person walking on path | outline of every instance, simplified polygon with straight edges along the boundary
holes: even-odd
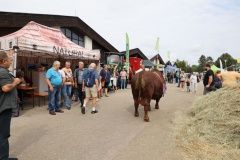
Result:
[[[74,85],[73,76],[73,74],[71,68],[70,69],[71,63],[67,61],[66,63],[65,61],[65,66],[66,67],[62,68],[63,73],[64,71],[65,77],[65,82],[63,83],[62,92],[62,93],[64,100],[65,105],[68,110],[72,109],[71,108],[71,104],[69,99],[70,99],[71,94],[72,90],[72,86]]]
[[[186,76],[184,70],[182,70],[180,75],[180,79],[182,91],[184,91],[186,79]]]
[[[204,77],[203,82],[204,86],[204,90],[203,94],[205,95],[210,92],[215,90],[214,83],[214,73],[211,69],[211,66],[208,62],[205,66],[205,70],[207,71]]]
[[[62,83],[60,89],[61,87],[61,92],[60,90],[61,94],[61,102],[60,107],[61,109],[63,107],[63,103],[64,99],[62,99],[62,97],[64,97],[62,93],[62,89],[63,85],[65,82],[65,75],[64,71],[62,71],[59,67],[59,70],[58,70],[62,78]]]
[[[116,91],[117,89],[117,84],[119,76],[119,73],[117,68],[115,72],[114,70],[113,77],[114,77],[113,84],[113,90]]]
[[[193,73],[190,78],[192,89],[191,88],[191,93],[196,93],[197,91],[197,79],[196,72],[193,72]]]
[[[85,73],[84,71],[83,80],[83,84],[82,82],[83,90],[84,90],[86,94],[86,98],[84,100],[84,104],[82,108],[81,109],[82,114],[85,114],[85,109],[90,97],[92,97],[92,109],[91,113],[93,114],[98,113],[98,110],[96,110],[96,102],[98,94],[98,72],[96,70],[96,65],[95,63],[91,63],[89,66],[89,68]]]
[[[108,94],[108,87],[110,80],[110,74],[108,70],[108,66],[106,65],[103,66],[105,67],[101,70],[100,74],[101,78],[101,82],[102,88],[103,89],[105,93],[105,97],[109,97]]]
[[[84,64],[83,62],[79,62],[79,68],[77,68],[74,72],[74,77],[75,81],[74,85],[75,83],[75,88],[77,88],[78,92],[79,99],[81,104],[80,107],[84,106],[83,105],[83,103],[85,96],[85,92],[83,90],[82,83],[83,79],[83,75],[85,71],[84,68]]]
[[[124,69],[123,67],[121,73],[120,71],[121,83],[121,91],[122,89],[126,90],[126,78],[127,74],[125,70]]]
[[[60,109],[61,93],[61,88],[63,81],[63,79],[61,73],[59,72],[60,62],[58,61],[54,61],[53,66],[53,67],[48,70],[46,74],[46,81],[48,85],[49,89],[48,93],[49,97],[49,104],[48,106],[49,110],[49,114],[54,115],[56,115],[55,111],[56,112],[63,113],[65,112]]]
[[[191,84],[190,78],[190,74],[188,74],[186,78],[186,79],[187,92],[190,92],[190,82]]]
[[[109,71],[110,75],[112,75],[114,71],[114,66],[112,65],[110,65]]]
[[[229,67],[227,70],[227,72],[222,72],[224,73],[219,74],[220,79],[223,81],[222,86],[223,87],[231,86],[232,85],[237,84],[238,79],[240,79],[240,73],[235,72],[233,71],[233,67]]]
[[[16,86],[20,84],[21,80],[19,78],[15,78],[9,73],[7,69],[9,68],[13,60],[12,57],[7,57],[9,56],[5,53],[6,52],[0,51],[0,159],[3,160],[8,160],[12,158],[9,158],[9,142],[8,140],[10,136],[10,128],[12,113],[12,109],[17,107],[17,91]],[[17,158],[14,159],[17,160]]]

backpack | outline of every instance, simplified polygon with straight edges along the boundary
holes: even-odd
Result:
[[[73,92],[72,99],[72,101],[78,101],[78,90],[75,88]]]
[[[214,80],[215,88],[219,89],[222,88],[222,81],[216,76],[215,75]]]
[[[95,83],[94,71],[92,70],[87,70],[85,74],[84,75],[84,85],[87,87],[93,87]]]
[[[66,82],[72,82],[73,81],[72,72],[70,72],[64,71],[65,76],[66,80]]]

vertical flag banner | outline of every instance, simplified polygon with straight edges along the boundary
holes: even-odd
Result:
[[[221,72],[224,72],[223,65],[221,59],[219,59]]]
[[[126,34],[126,64],[127,74],[129,74],[129,38],[127,32]]]
[[[240,58],[239,59],[238,57],[237,62],[240,63]]]
[[[155,47],[155,51],[157,51],[157,60],[156,64],[157,62],[156,66],[157,64],[157,69],[159,69],[159,63],[158,65],[159,58],[158,60],[159,48],[159,39],[161,38],[157,37],[157,39]]]
[[[170,51],[168,51],[167,56],[170,62]]]
[[[155,47],[155,51],[159,52],[159,37],[157,37],[157,39]]]

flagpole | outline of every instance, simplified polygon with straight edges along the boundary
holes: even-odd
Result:
[[[159,54],[159,39],[161,38],[157,37],[156,46],[155,44],[155,49],[157,52],[157,61],[156,66],[157,64],[157,68],[158,70],[159,66],[160,61],[158,64]]]
[[[128,77],[129,79],[129,65],[130,67],[129,62],[129,38],[127,32],[126,35],[126,66]]]

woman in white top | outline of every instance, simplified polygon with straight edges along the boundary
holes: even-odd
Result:
[[[193,92],[196,93],[197,89],[197,77],[195,72],[194,71],[190,78],[192,89],[191,90],[193,94]]]
[[[182,91],[184,91],[186,80],[186,76],[184,71],[182,70],[180,75],[180,79]]]

